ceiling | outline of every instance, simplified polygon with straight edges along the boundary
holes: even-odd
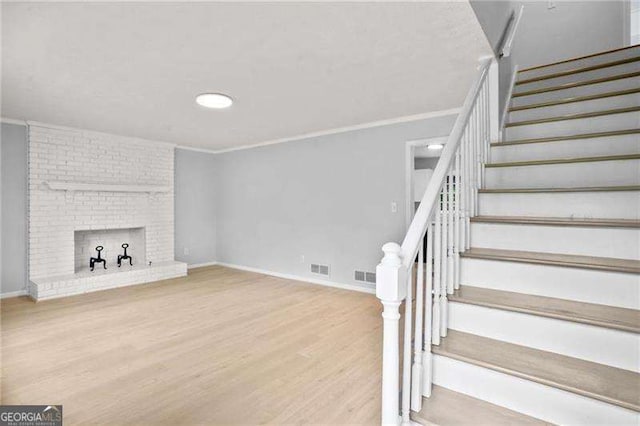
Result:
[[[333,129],[459,107],[471,83],[479,57],[492,53],[468,1],[457,2],[399,3],[2,3],[2,116],[133,136],[211,150],[228,149]],[[209,91],[226,93],[236,100],[229,110],[207,110],[194,103],[195,95]]]

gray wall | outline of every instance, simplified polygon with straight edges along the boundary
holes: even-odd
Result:
[[[414,160],[414,168],[417,169],[431,169],[435,170],[435,167],[440,157],[415,157]]]
[[[524,13],[514,41],[511,57],[500,60],[500,76],[501,110],[508,92],[512,73],[516,64],[521,69],[624,46],[623,19],[623,2],[614,0],[606,1],[556,1],[553,9],[547,9],[548,1],[495,1],[471,0],[472,7],[491,45],[496,53],[499,47],[512,11],[517,10],[524,4]]]
[[[175,149],[175,259],[190,264],[198,264],[214,262],[216,258],[216,189],[217,155],[181,149]],[[185,255],[185,249],[189,251]]]
[[[414,139],[448,135],[456,116],[447,116],[416,122],[406,123],[336,134],[258,148],[236,151],[219,155],[219,181],[217,211],[217,257],[219,262],[248,266],[276,272],[328,280],[341,283],[356,284],[354,270],[374,271],[382,255],[381,245],[389,241],[400,242],[405,230],[405,142]],[[313,274],[309,271],[311,263],[330,264],[331,277]],[[391,202],[397,203],[397,213],[391,213]]]
[[[0,129],[0,160],[1,228],[0,293],[10,293],[26,289],[27,279],[27,245],[28,237],[27,214],[27,192],[28,188],[27,175],[28,154],[27,133],[25,126],[2,123]]]

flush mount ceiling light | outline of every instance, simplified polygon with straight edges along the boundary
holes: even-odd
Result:
[[[441,144],[431,144],[427,146],[427,149],[432,150],[439,150],[443,148],[443,145]]]
[[[207,108],[218,109],[222,109],[229,108],[233,103],[233,99],[225,94],[217,93],[204,93],[196,96],[196,102],[200,105]]]

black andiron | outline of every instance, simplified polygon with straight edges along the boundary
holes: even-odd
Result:
[[[121,262],[128,259],[131,266],[132,264],[132,258],[127,253],[127,249],[129,246],[129,244],[128,243],[124,243],[123,242],[122,247],[124,250],[124,254],[122,255],[118,255],[118,261],[117,259],[118,267],[122,266],[121,265]]]
[[[105,270],[106,268],[107,270],[106,264],[106,260],[101,258],[101,251],[103,250],[103,246],[97,246],[95,249],[98,253],[97,257],[91,257],[90,260],[90,270],[93,271],[96,263],[102,263]]]

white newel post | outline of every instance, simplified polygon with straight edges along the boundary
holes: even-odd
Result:
[[[382,377],[382,416],[381,421],[383,425],[396,425],[400,424],[399,401],[399,363],[400,359],[399,348],[399,321],[400,317],[399,308],[407,293],[406,268],[402,265],[401,249],[398,244],[389,242],[381,248],[385,254],[381,262],[376,269],[377,284],[376,289],[376,295],[382,302],[384,309],[382,314],[383,320],[383,354]]]

